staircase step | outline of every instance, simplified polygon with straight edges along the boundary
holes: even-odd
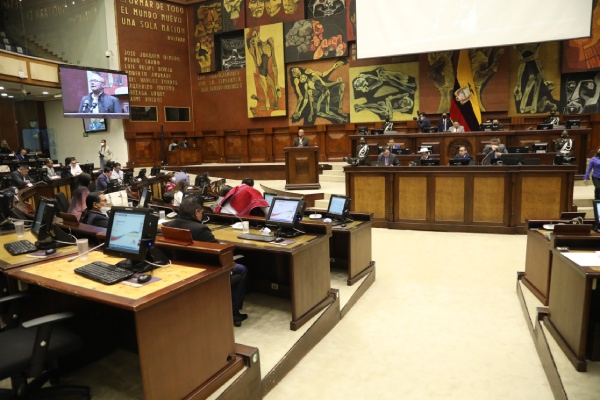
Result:
[[[319,179],[322,182],[333,182],[344,183],[345,181],[345,176],[341,175],[343,176],[325,175],[324,174],[320,176]]]

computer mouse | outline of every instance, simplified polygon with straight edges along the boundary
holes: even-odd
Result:
[[[149,281],[152,277],[152,276],[147,274],[143,274],[138,276],[137,281],[139,283],[144,283]]]
[[[275,243],[279,243],[284,241],[284,238],[279,237],[274,240]]]
[[[55,254],[57,250],[54,248],[50,248],[52,249],[48,249],[45,251],[45,255],[49,256],[50,255]]]

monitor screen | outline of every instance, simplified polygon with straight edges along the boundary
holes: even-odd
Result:
[[[501,153],[500,158],[502,160],[502,164],[507,165],[520,165],[522,161],[522,156],[518,154],[502,154]]]
[[[535,153],[545,153],[547,152],[548,144],[547,142],[540,142],[536,143],[532,143],[532,152]]]
[[[63,105],[63,112],[65,117],[89,118],[92,113],[95,119],[104,118],[113,118],[128,119],[130,115],[128,83],[128,76],[125,72],[94,68],[84,68],[68,65],[59,65],[59,72],[61,84]],[[91,127],[89,123],[86,128]]]
[[[480,130],[483,131],[492,131],[493,127],[493,126],[492,122],[485,122],[480,125]]]
[[[100,132],[107,131],[107,119],[103,118],[82,118],[83,122],[84,132],[89,133]]]
[[[145,262],[148,248],[152,246],[156,235],[157,224],[158,218],[152,214],[152,209],[147,209],[124,207],[112,207],[107,228],[104,251],[104,254],[113,256],[126,258],[128,263],[127,268],[133,268],[130,261]]]
[[[53,218],[55,213],[54,204],[46,199],[41,197],[38,202],[34,219],[32,227],[31,232],[37,239],[41,241],[49,237],[53,222]]]
[[[302,198],[281,197],[277,197],[273,198],[266,220],[266,225],[284,229],[294,229],[297,223],[302,217],[301,213],[304,201]]]
[[[471,159],[467,158],[453,158],[449,160],[449,165],[455,165],[453,166],[460,165],[469,165],[471,161]]]
[[[160,166],[155,166],[151,168],[150,176],[156,176],[160,174],[161,168]]]
[[[553,127],[555,126],[551,123],[541,123],[543,124],[538,124],[537,127],[538,130],[547,130],[555,128]]]
[[[278,195],[274,194],[265,192],[263,195],[263,196],[265,200],[269,205],[269,208],[272,204],[273,199]]]
[[[88,163],[80,165],[80,166],[83,172],[87,173],[91,175],[93,173],[94,167],[94,163]]]
[[[144,187],[141,189],[139,201],[137,207],[140,208],[144,208],[148,206],[149,200],[151,194],[148,188]]]
[[[420,160],[420,165],[423,166],[439,166],[440,164],[440,160],[438,159],[424,159]]]
[[[593,200],[594,217],[595,225],[596,227],[600,227],[600,200]]]
[[[575,128],[579,128],[580,126],[580,120],[578,119],[570,119],[572,120],[567,120],[566,124],[566,128],[568,129]]]
[[[529,152],[529,148],[526,146],[506,146],[508,153],[527,153]]]
[[[331,218],[339,218],[344,217],[349,213],[350,203],[351,199],[349,197],[338,195],[331,195],[327,211],[327,215]]]

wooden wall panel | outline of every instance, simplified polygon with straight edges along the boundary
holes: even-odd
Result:
[[[399,203],[397,215],[399,219],[408,219],[427,220],[427,197],[428,192],[427,187],[427,175],[421,176],[401,176],[398,180],[398,192]]]
[[[385,218],[386,216],[385,208],[386,190],[386,180],[384,175],[370,175],[368,176],[354,176],[353,183],[352,200],[352,210],[355,212],[371,212],[374,214],[374,218]]]
[[[257,134],[249,135],[247,140],[248,148],[249,162],[270,162],[271,158],[272,150],[272,146],[270,142],[270,137],[269,137],[262,133]]]
[[[482,176],[474,178],[473,203],[473,222],[491,222],[502,223],[504,219],[505,203],[505,176]]]
[[[554,177],[533,176],[529,177],[523,177],[521,181],[521,215],[520,220],[523,224],[527,220],[553,218],[559,216],[561,211],[561,177]]]
[[[205,162],[209,162],[218,163],[223,162],[224,158],[224,152],[223,137],[217,136],[205,136],[203,141],[202,152],[202,158]]]
[[[434,221],[460,221],[464,222],[465,218],[465,181],[466,177],[435,177],[435,214]]]

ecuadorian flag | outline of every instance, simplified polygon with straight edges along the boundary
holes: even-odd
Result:
[[[464,126],[465,131],[476,131],[480,130],[481,118],[480,103],[476,92],[472,74],[468,50],[461,50],[459,56],[456,71],[456,78],[454,88],[454,95],[450,107],[450,118],[454,121],[458,120],[462,126]]]

